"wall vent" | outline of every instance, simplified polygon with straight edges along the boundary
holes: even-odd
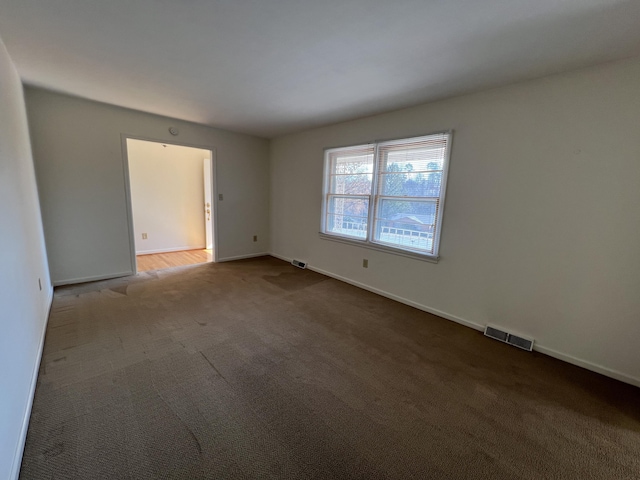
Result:
[[[295,266],[302,269],[305,269],[307,264],[304,262],[299,261],[294,259],[291,263]]]
[[[486,326],[484,334],[489,337],[503,342],[514,346],[527,351],[532,351],[534,340],[515,335],[510,333],[491,326]]]

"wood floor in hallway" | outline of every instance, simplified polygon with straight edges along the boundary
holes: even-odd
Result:
[[[173,267],[211,262],[213,259],[213,254],[212,250],[202,249],[192,250],[142,255],[137,255],[137,268],[138,272],[163,269]]]

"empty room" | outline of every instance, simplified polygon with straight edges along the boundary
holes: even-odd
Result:
[[[402,1],[141,1],[0,0],[0,418],[0,480],[63,479],[640,479],[640,111],[640,2],[627,0]]]

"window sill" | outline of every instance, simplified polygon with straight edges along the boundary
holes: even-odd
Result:
[[[391,254],[410,258],[431,263],[438,263],[439,256],[433,256],[386,246],[362,240],[357,240],[349,238],[326,234],[319,231],[319,235],[321,239],[328,240],[378,251]]]

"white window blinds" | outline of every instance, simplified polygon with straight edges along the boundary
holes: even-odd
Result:
[[[449,134],[442,133],[425,137],[382,143],[378,145],[377,158],[378,170],[377,191],[375,197],[374,241],[389,245],[434,255],[437,244],[436,240],[441,208],[442,184]]]

